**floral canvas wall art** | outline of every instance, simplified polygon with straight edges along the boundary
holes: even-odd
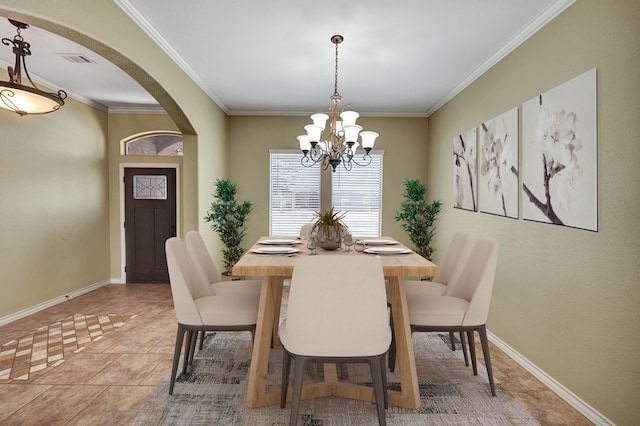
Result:
[[[596,98],[596,69],[592,69],[523,104],[522,110],[523,142],[523,219],[597,231],[597,163]]]
[[[516,107],[490,120],[483,122],[479,128],[479,184],[478,188],[479,208],[481,212],[489,213],[511,218],[518,218],[518,179],[519,175],[518,166],[518,108]]]
[[[473,128],[453,138],[453,204],[455,208],[473,211],[477,211],[477,171],[476,167],[477,161],[477,129]]]

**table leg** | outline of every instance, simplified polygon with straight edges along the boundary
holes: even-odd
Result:
[[[389,403],[390,405],[416,409],[420,407],[420,400],[415,357],[408,313],[407,303],[404,285],[401,277],[387,277],[389,284],[389,296],[392,307],[395,337],[397,348],[397,364],[399,372],[401,389],[400,392],[394,391],[389,391]]]
[[[264,277],[262,284],[256,328],[255,340],[253,346],[252,358],[250,367],[247,394],[247,406],[251,408],[259,407],[278,403],[277,395],[268,397],[266,393],[266,386],[273,328],[275,318],[276,304],[279,312],[280,300],[276,300],[277,295],[276,286],[283,281],[275,277]]]
[[[274,309],[273,332],[273,344],[277,346],[281,346],[281,344],[278,332],[280,322],[280,318],[282,298],[283,290],[284,278],[280,277],[272,277],[270,286],[272,286],[274,295]]]

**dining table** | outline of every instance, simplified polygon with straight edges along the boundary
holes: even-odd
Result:
[[[311,254],[304,241],[296,237],[265,236],[259,239],[231,269],[234,276],[262,277],[262,283],[253,349],[249,374],[246,405],[252,409],[280,403],[280,390],[267,389],[267,378],[271,348],[279,345],[278,330],[283,291],[283,282],[292,276],[297,259]],[[315,249],[315,255],[378,256],[382,263],[392,315],[400,390],[388,390],[388,403],[393,406],[415,409],[420,408],[420,400],[412,337],[403,282],[403,277],[426,277],[439,275],[439,267],[390,237],[357,237],[366,243],[366,250],[361,252],[353,251]],[[374,402],[373,387],[338,381],[334,365],[325,365],[324,382],[305,384],[302,391],[302,399],[335,396]]]

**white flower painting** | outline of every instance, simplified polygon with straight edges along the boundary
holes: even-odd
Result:
[[[455,208],[473,211],[477,211],[477,174],[476,170],[477,158],[477,129],[473,128],[453,138],[453,204]]]
[[[596,70],[593,69],[523,104],[523,219],[597,231],[597,189]]]
[[[478,188],[479,208],[481,212],[489,213],[512,218],[518,218],[518,179],[519,175],[518,168],[518,111],[517,107],[483,123],[479,126],[479,184]]]

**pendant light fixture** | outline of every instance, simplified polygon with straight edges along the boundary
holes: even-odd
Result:
[[[22,38],[21,34],[21,30],[28,28],[28,24],[9,19],[10,23],[17,28],[17,33],[13,39],[6,38],[2,38],[2,43],[6,46],[13,46],[13,52],[15,55],[15,63],[13,67],[9,66],[7,70],[9,77],[9,81],[0,81],[0,107],[18,114],[22,116],[30,114],[43,114],[57,111],[60,107],[64,105],[64,100],[67,96],[66,91],[60,90],[56,93],[46,92],[38,88],[29,75],[25,62],[25,57],[31,54],[31,45]],[[31,86],[23,85],[22,80],[23,73],[31,84]]]
[[[330,98],[333,104],[330,108],[331,116],[320,113],[311,115],[314,124],[305,125],[306,135],[297,136],[302,153],[301,164],[306,167],[311,167],[319,163],[326,169],[331,165],[333,172],[341,163],[346,170],[351,170],[353,165],[364,166],[371,164],[372,158],[369,154],[379,133],[371,131],[362,131],[362,127],[355,123],[360,113],[345,110],[351,104],[346,104],[338,115],[339,104],[342,98],[338,91],[338,46],[345,39],[340,35],[331,36],[331,41],[335,46],[335,72],[334,93]],[[361,162],[356,161],[356,150],[360,144],[356,141],[360,135],[362,147],[364,151]],[[331,120],[324,136],[326,124],[330,117]]]

